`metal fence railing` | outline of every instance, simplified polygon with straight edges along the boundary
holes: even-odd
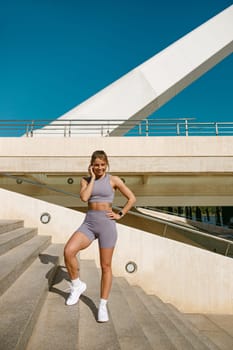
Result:
[[[48,120],[0,120],[0,137],[17,137],[21,136],[30,137],[35,137],[38,135],[58,135],[65,137],[69,137],[81,135],[111,136],[114,130],[118,129],[122,135],[127,136],[233,136],[233,122],[198,122],[193,118],[163,119],[148,118],[144,119],[133,120],[123,119],[87,119],[83,120],[75,119],[58,119],[54,121]]]

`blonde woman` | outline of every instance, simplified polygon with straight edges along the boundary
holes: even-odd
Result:
[[[105,152],[101,150],[97,150],[92,154],[90,164],[88,169],[89,177],[83,177],[81,181],[80,196],[81,200],[88,203],[88,210],[85,218],[82,224],[74,233],[68,241],[65,247],[64,252],[65,262],[71,282],[71,292],[66,302],[67,305],[73,305],[77,303],[81,294],[86,290],[86,283],[80,280],[78,270],[78,262],[76,256],[80,250],[87,248],[91,244],[93,240],[98,239],[101,271],[100,301],[98,311],[98,322],[107,322],[109,319],[107,307],[107,303],[111,288],[112,280],[112,271],[111,266],[114,249],[117,239],[116,221],[120,220],[130,209],[134,204],[136,200],[134,195],[131,191],[118,176],[112,176],[106,171],[109,167],[108,157]],[[121,211],[116,213],[112,209],[112,204],[114,197],[115,190],[119,190],[127,200]]]

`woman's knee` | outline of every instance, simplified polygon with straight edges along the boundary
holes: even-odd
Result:
[[[66,245],[64,248],[64,256],[66,259],[74,257],[78,253],[77,249],[75,249],[71,246],[73,245],[67,244]]]
[[[103,273],[111,272],[112,268],[111,266],[111,262],[102,262],[101,265],[101,269]]]

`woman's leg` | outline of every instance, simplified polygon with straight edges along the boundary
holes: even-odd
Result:
[[[64,249],[64,256],[65,262],[71,281],[71,291],[69,296],[65,303],[68,305],[73,305],[77,303],[81,294],[86,290],[86,284],[79,279],[79,269],[78,262],[76,256],[79,251],[86,248],[90,245],[91,241],[87,236],[80,232],[75,232],[72,236],[67,243]]]
[[[109,319],[107,307],[107,303],[112,283],[112,270],[111,265],[114,248],[100,248],[100,263],[102,272],[101,281],[101,286],[100,297],[101,295],[98,311],[98,321],[101,322],[107,322]]]
[[[76,256],[79,251],[88,247],[91,243],[90,239],[84,234],[81,232],[75,232],[70,238],[66,244],[64,250],[64,254],[65,264],[66,266],[71,280],[77,279],[79,276],[79,268],[77,258]]]
[[[101,299],[105,299],[107,300],[111,289],[112,281],[112,267],[111,267],[114,248],[115,247],[111,248],[100,248],[100,262],[102,274],[101,279],[101,289],[100,293]]]

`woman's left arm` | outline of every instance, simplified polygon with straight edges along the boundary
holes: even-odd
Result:
[[[127,199],[127,201],[122,209],[119,213],[114,213],[114,219],[118,220],[126,214],[136,202],[136,198],[132,191],[128,188],[122,180],[117,176],[111,176],[111,182],[114,189],[118,189]]]

